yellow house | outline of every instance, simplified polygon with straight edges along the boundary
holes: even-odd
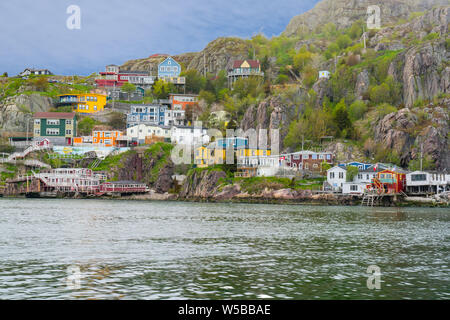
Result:
[[[207,167],[210,165],[221,164],[226,163],[226,147],[231,144],[233,145],[233,149],[235,157],[254,156],[270,156],[270,150],[254,148],[249,148],[247,144],[249,143],[246,139],[236,138],[226,139],[221,139],[217,142],[210,143],[209,145],[197,147],[194,154],[194,163],[199,167]]]
[[[72,106],[72,110],[79,113],[94,113],[103,110],[106,104],[107,96],[102,94],[92,93],[84,93],[76,94],[70,93],[72,94],[67,94],[59,95],[58,98],[57,106],[65,106],[69,105]]]

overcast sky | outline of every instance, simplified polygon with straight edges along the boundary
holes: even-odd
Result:
[[[16,0],[12,1],[0,0],[0,73],[6,71],[11,75],[15,75],[27,67],[47,68],[56,74],[77,74],[84,75],[103,70],[105,65],[112,63],[119,65],[130,59],[143,58],[155,53],[175,54],[200,51],[211,41],[221,36],[236,36],[247,38],[261,31],[268,37],[281,34],[292,17],[312,8],[319,0],[144,0]],[[70,15],[65,12],[70,5],[78,5],[81,10],[81,29],[70,30],[65,25]]]

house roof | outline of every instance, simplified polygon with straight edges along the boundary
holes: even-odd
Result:
[[[337,169],[340,169],[346,171],[348,170],[344,167],[336,166],[333,167],[327,170],[327,172],[330,171]]]
[[[233,63],[233,69],[239,68],[242,64],[245,61],[247,61],[251,68],[258,68],[260,65],[259,61],[255,60],[252,60],[248,59],[246,60],[235,60]]]
[[[42,118],[61,119],[72,119],[74,118],[76,114],[74,113],[53,112],[36,112],[33,116],[33,118]]]

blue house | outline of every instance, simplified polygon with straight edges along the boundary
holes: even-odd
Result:
[[[181,65],[177,62],[171,57],[168,57],[158,65],[158,78],[166,78],[179,77],[179,76],[181,72]]]
[[[359,162],[352,162],[348,163],[342,163],[337,166],[344,168],[348,166],[352,166],[357,167],[360,171],[363,170],[367,170],[370,166],[371,168],[372,164],[370,164]]]
[[[127,128],[140,124],[155,125],[164,125],[165,117],[165,113],[168,107],[158,104],[141,104],[137,105],[131,105],[130,112],[127,116]]]

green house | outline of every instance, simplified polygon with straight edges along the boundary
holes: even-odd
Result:
[[[33,115],[34,121],[33,140],[38,141],[45,139],[47,139],[54,145],[73,145],[73,138],[77,135],[76,129],[77,127],[75,113],[49,112],[38,112]]]

